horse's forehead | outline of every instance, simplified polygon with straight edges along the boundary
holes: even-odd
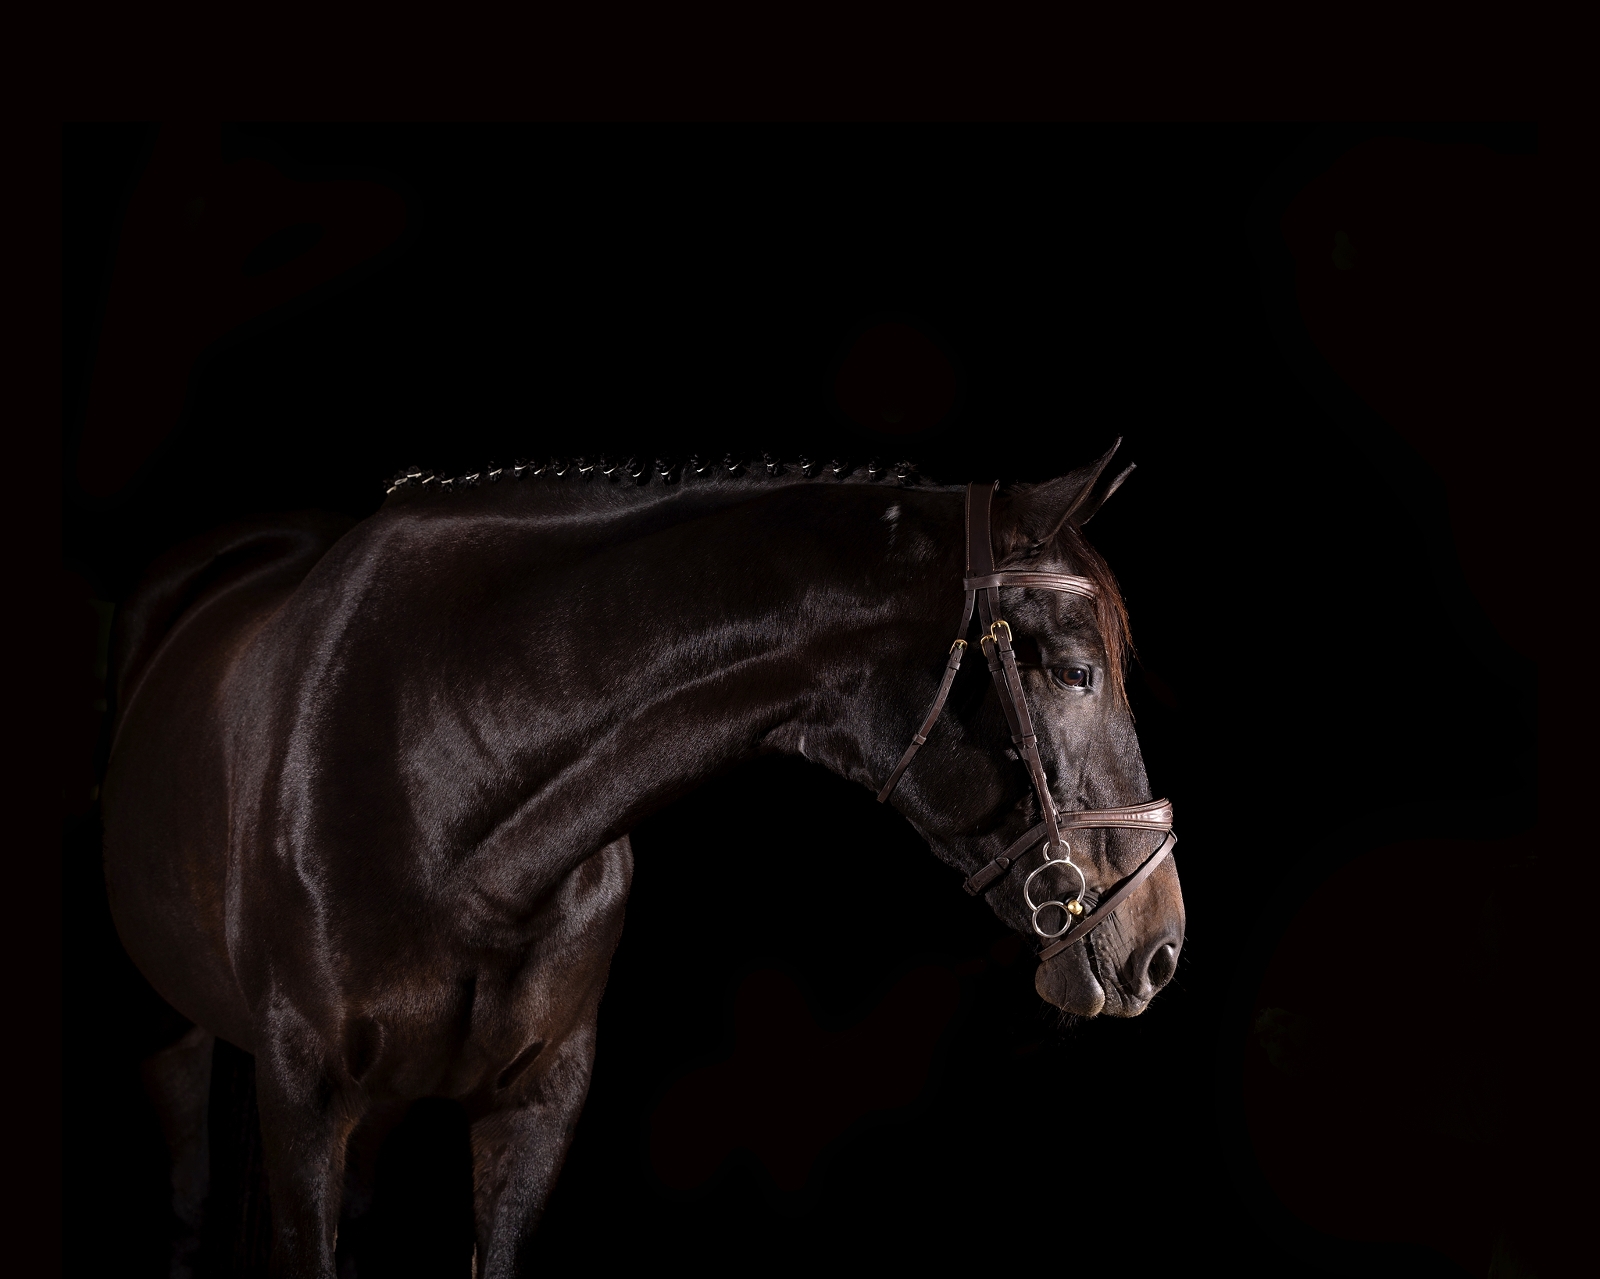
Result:
[[[1057,620],[1074,628],[1084,625],[1095,625],[1097,620],[1094,601],[1078,594],[1041,588],[1033,588],[1017,592],[1019,604],[1011,606],[1032,615]],[[1083,565],[1066,553],[1049,553],[1008,568],[1024,568],[1028,571],[1056,573],[1079,577],[1088,576]]]

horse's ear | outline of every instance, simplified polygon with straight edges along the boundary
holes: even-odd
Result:
[[[1020,489],[1002,500],[997,532],[1008,553],[1024,546],[1039,546],[1050,542],[1065,524],[1085,525],[1135,468],[1131,464],[1115,474],[1110,469],[1110,464],[1122,441],[1120,436],[1096,462],[1058,479]]]

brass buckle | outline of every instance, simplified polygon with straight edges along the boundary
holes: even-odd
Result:
[[[1004,641],[1009,645],[1012,641],[1012,634],[1008,624],[1004,619],[993,622],[990,628],[990,638],[997,644],[1002,641],[998,632],[1000,628],[1004,628]]]

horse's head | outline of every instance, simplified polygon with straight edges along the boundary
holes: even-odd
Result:
[[[1123,685],[1128,639],[1124,607],[1113,576],[1079,530],[1128,473],[1110,474],[1111,449],[1100,461],[1060,479],[999,495],[990,522],[995,569],[1071,574],[1094,583],[1093,597],[1015,587],[1002,591],[1003,614],[1012,632],[1021,684],[1038,740],[1039,758],[1059,812],[1120,808],[1150,800],[1148,783]],[[976,651],[956,680],[943,715],[895,791],[895,802],[944,859],[969,873],[995,859],[1043,817],[1013,741],[999,695]],[[1186,923],[1177,873],[1170,858],[1160,862],[1092,933],[1040,964],[1034,984],[1044,1000],[1073,1013],[1137,1016],[1174,973]],[[1132,829],[1066,830],[1073,860],[1100,898],[1129,876],[1158,847],[1162,832]],[[1046,859],[1036,846],[984,893],[998,917],[1042,946],[1041,930],[1053,933],[1070,921],[1060,906],[1032,912],[1024,898],[1027,876]],[[1073,900],[1079,882],[1070,868],[1057,866],[1032,879],[1032,900]],[[945,582],[929,606],[950,617],[955,583]],[[905,658],[925,664],[931,637],[925,625]]]

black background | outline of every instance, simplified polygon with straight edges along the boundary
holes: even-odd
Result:
[[[788,1268],[872,1258],[899,1269],[972,1251],[993,1263],[1163,1273],[1322,1274],[1324,1267],[1453,1273],[1438,1255],[1332,1241],[1301,1225],[1276,1204],[1251,1156],[1238,1109],[1252,990],[1284,919],[1318,877],[1404,820],[1417,796],[1481,798],[1491,764],[1470,742],[1490,732],[1504,742],[1491,787],[1513,808],[1531,792],[1531,667],[1493,640],[1439,548],[1419,463],[1394,432],[1330,415],[1311,382],[1325,376],[1297,327],[1274,210],[1362,134],[1301,126],[1247,128],[544,129],[434,127],[229,127],[229,157],[261,157],[298,179],[370,177],[403,192],[408,226],[400,245],[301,306],[222,344],[197,366],[183,419],[155,459],[120,496],[100,502],[66,488],[65,554],[99,599],[115,602],[152,557],[182,538],[248,512],[319,507],[364,517],[378,507],[383,480],[402,464],[464,472],[488,459],[597,451],[910,458],[939,481],[1049,479],[1098,455],[1117,435],[1139,469],[1088,530],[1124,584],[1142,665],[1131,690],[1154,794],[1171,796],[1189,921],[1178,977],[1147,1014],[1066,1026],[1033,993],[1026,962],[997,962],[1001,928],[893,813],[864,793],[797,761],[760,760],[649,820],[633,836],[639,866],[626,929],[601,1015],[599,1055],[588,1105],[541,1232],[540,1248],[552,1270],[596,1261]],[[899,976],[924,963],[964,973],[960,1008],[912,1106],[853,1125],[821,1157],[803,1191],[782,1193],[754,1155],[737,1154],[698,1191],[666,1190],[651,1171],[648,1120],[668,1085],[730,1052],[733,993],[748,974],[769,967],[790,974],[823,1028],[846,1028],[867,1014]],[[120,1273],[153,1273],[161,1192],[153,1120],[140,1108],[136,1063],[158,1035],[101,905],[92,809],[68,822],[68,998],[115,1028],[92,1054],[68,1034],[69,1079],[92,1057],[95,1103],[68,1121],[68,1170],[92,1153],[109,1193],[76,1197],[68,1171],[68,1270],[87,1274],[115,1250]],[[137,126],[66,132],[66,391],[68,464],[80,429],[118,227],[154,132]],[[833,376],[856,336],[885,321],[914,325],[944,350],[959,386],[943,423],[905,437],[847,419],[833,396]],[[420,1263],[459,1224],[465,1138],[444,1108],[404,1130],[392,1157],[387,1257]],[[1449,689],[1492,659],[1530,691],[1470,716]],[[1530,145],[1506,130],[1456,130],[1489,147]],[[1295,805],[1293,824],[1240,816]]]

